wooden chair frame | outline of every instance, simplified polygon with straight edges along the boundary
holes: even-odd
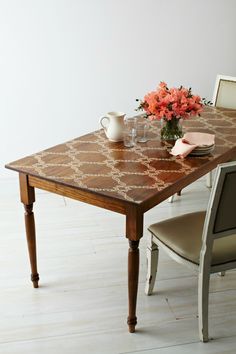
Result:
[[[198,304],[199,326],[199,334],[201,341],[206,342],[208,341],[208,313],[209,291],[210,274],[221,272],[224,274],[225,271],[231,269],[236,268],[236,261],[226,263],[218,265],[211,265],[212,251],[215,238],[216,239],[236,234],[236,217],[235,220],[234,228],[225,228],[224,230],[215,232],[214,228],[220,201],[227,175],[232,173],[236,173],[236,161],[223,164],[218,166],[216,173],[215,181],[211,193],[207,210],[202,236],[202,246],[198,265],[189,261],[177,254],[160,241],[152,232],[148,238],[147,254],[148,268],[145,292],[148,296],[152,293],[155,281],[158,261],[158,246],[164,250],[176,261],[187,266],[192,269],[198,271]]]
[[[235,98],[235,105],[229,106],[231,107],[225,107],[228,105],[219,105],[218,100],[221,87],[222,83],[225,82],[230,82],[235,84],[236,87],[236,77],[218,74],[216,78],[215,85],[213,93],[213,97],[212,100],[213,106],[218,107],[218,106],[221,107],[236,109],[236,95]],[[208,173],[206,177],[206,186],[209,188],[213,187],[212,186],[213,176],[212,171]]]
[[[214,88],[212,102],[215,107],[220,107],[227,108],[236,109],[236,96],[235,99],[235,105],[228,107],[224,106],[226,105],[219,106],[218,101],[219,95],[221,88],[222,83],[227,82],[234,83],[236,87],[236,77],[223,75],[219,74],[218,74],[216,78],[215,86]]]
[[[221,84],[223,82],[231,82],[236,84],[236,77],[229,76],[218,74],[216,78],[215,85],[213,93],[213,97],[212,100],[213,106],[218,107],[217,100],[218,100]],[[213,180],[213,176],[212,172],[209,172],[206,176],[206,186],[211,189]],[[171,203],[172,203],[174,199],[174,195],[170,197],[169,197],[168,201]],[[227,107],[229,108],[236,109],[236,96],[235,99],[235,106],[229,107]],[[227,108],[223,105],[222,107],[223,107]]]

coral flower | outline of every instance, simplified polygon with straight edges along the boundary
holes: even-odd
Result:
[[[200,114],[202,110],[203,103],[200,96],[192,94],[191,88],[188,89],[181,86],[178,88],[173,87],[169,89],[165,82],[160,82],[159,86],[157,87],[156,91],[152,91],[145,95],[144,100],[140,104],[138,109],[141,109],[145,111],[147,116],[152,120],[158,120],[163,119],[167,120],[178,119],[187,119],[191,116],[201,115]]]

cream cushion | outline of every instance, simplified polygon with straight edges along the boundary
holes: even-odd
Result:
[[[171,250],[183,258],[191,262],[199,265],[200,254],[202,243],[202,234],[206,211],[200,211],[179,216],[153,224],[147,229],[160,241]],[[236,261],[236,234],[214,240],[211,265],[217,265],[227,263],[232,261]]]

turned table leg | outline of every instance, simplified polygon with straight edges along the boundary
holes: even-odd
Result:
[[[34,288],[38,288],[39,275],[37,271],[37,264],[36,245],[35,226],[33,208],[33,204],[28,204],[30,205],[24,205],[25,211],[25,223],[27,242],[29,255],[31,267],[31,280],[33,283]]]
[[[38,288],[39,275],[37,270],[37,266],[36,243],[35,222],[34,220],[33,205],[35,198],[34,188],[28,185],[28,179],[27,175],[20,174],[20,188],[21,200],[24,205],[25,211],[25,225],[27,241],[29,255],[31,268],[31,280],[33,283],[34,288]]]
[[[129,241],[128,262],[128,285],[129,307],[129,313],[127,321],[128,327],[129,325],[129,332],[131,333],[135,332],[135,327],[137,323],[136,310],[137,294],[138,288],[139,266],[139,241]]]
[[[135,332],[135,327],[137,323],[136,311],[137,297],[138,288],[139,268],[139,240],[142,236],[143,232],[143,213],[139,210],[138,206],[131,206],[127,212],[126,217],[126,236],[129,240],[128,263],[128,291],[129,307],[127,323],[129,328],[129,332],[131,333]]]

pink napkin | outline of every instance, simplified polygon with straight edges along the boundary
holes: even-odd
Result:
[[[174,146],[170,152],[173,155],[182,158],[186,157],[192,151],[197,147],[200,146],[210,146],[214,144],[215,136],[216,135],[206,133],[194,132],[190,132],[185,134],[184,134],[183,138],[181,138],[176,141]]]

